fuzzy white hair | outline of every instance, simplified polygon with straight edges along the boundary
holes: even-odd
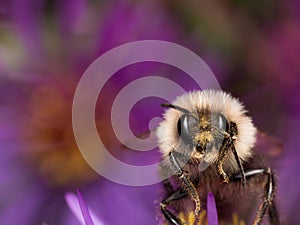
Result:
[[[179,106],[191,112],[195,112],[207,109],[213,112],[223,114],[229,122],[233,122],[236,124],[238,132],[236,141],[234,139],[234,145],[238,155],[243,162],[247,161],[248,159],[252,157],[252,149],[256,140],[256,129],[252,122],[252,119],[246,115],[246,111],[243,105],[240,101],[229,94],[222,91],[212,90],[204,90],[202,91],[196,91],[190,92],[178,97],[172,104]],[[157,136],[160,150],[164,158],[166,158],[173,147],[178,143],[179,139],[177,128],[178,119],[184,114],[181,111],[170,108],[165,112],[163,121],[159,125],[157,129]],[[224,169],[234,172],[238,171],[238,167],[232,152],[228,157],[226,165],[224,165]]]

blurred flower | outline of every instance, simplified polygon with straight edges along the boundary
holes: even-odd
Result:
[[[105,51],[122,43],[143,39],[151,39],[174,40],[174,30],[164,15],[158,4],[150,4],[146,2],[117,1],[113,3],[99,3],[80,1],[30,1],[25,5],[18,0],[14,0],[8,7],[6,26],[0,28],[6,32],[0,35],[0,66],[1,78],[0,82],[1,120],[3,127],[0,134],[1,139],[0,204],[6,207],[0,213],[0,224],[40,224],[45,221],[50,224],[79,224],[71,216],[64,203],[64,192],[78,185],[87,189],[89,197],[101,202],[106,216],[102,216],[104,221],[116,221],[112,224],[124,224],[124,218],[131,224],[155,224],[155,215],[152,204],[157,186],[142,188],[131,188],[98,179],[98,175],[86,164],[79,151],[73,136],[71,117],[72,101],[75,89],[80,77],[92,60]],[[114,136],[109,120],[111,104],[116,92],[129,81],[142,75],[138,71],[157,71],[159,67],[152,68],[152,65],[139,66],[135,73],[126,72],[109,82],[99,97],[101,103],[96,112],[96,122],[105,145],[116,155],[122,156],[119,143]],[[130,161],[134,156],[131,152],[126,158]],[[151,156],[143,158],[152,161],[157,159]],[[117,197],[115,204],[111,205],[113,197]],[[154,20],[150,15],[161,15]],[[143,120],[137,115],[135,121]],[[134,213],[139,209],[139,217]],[[116,215],[115,211],[120,211],[120,216]],[[15,216],[15,211],[19,212],[19,216]],[[146,114],[140,114],[142,118]]]

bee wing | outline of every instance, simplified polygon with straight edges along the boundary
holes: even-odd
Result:
[[[256,152],[263,155],[267,157],[274,158],[278,157],[282,152],[283,150],[283,145],[281,141],[277,138],[267,134],[264,132],[260,130],[258,130],[257,135],[257,140],[254,148]]]
[[[213,163],[214,163],[218,156],[219,152],[217,149],[213,149],[213,150],[205,154],[199,165],[199,171],[203,171],[209,166]]]

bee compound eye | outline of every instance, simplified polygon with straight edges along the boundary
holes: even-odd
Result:
[[[218,114],[217,117],[217,122],[216,120],[218,128],[224,131],[228,132],[229,130],[229,123],[225,116],[222,114]]]
[[[179,118],[177,125],[178,134],[179,136],[186,145],[192,145],[191,134],[191,127],[196,123],[196,119],[192,116],[185,114]]]

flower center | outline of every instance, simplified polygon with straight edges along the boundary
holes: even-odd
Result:
[[[59,187],[65,187],[71,185],[80,185],[91,182],[98,176],[86,163],[77,147],[73,134],[72,127],[72,95],[63,92],[52,86],[42,86],[34,90],[33,93],[29,109],[29,117],[26,130],[28,137],[27,142],[30,155],[30,162],[37,170],[47,182],[49,184]]]

